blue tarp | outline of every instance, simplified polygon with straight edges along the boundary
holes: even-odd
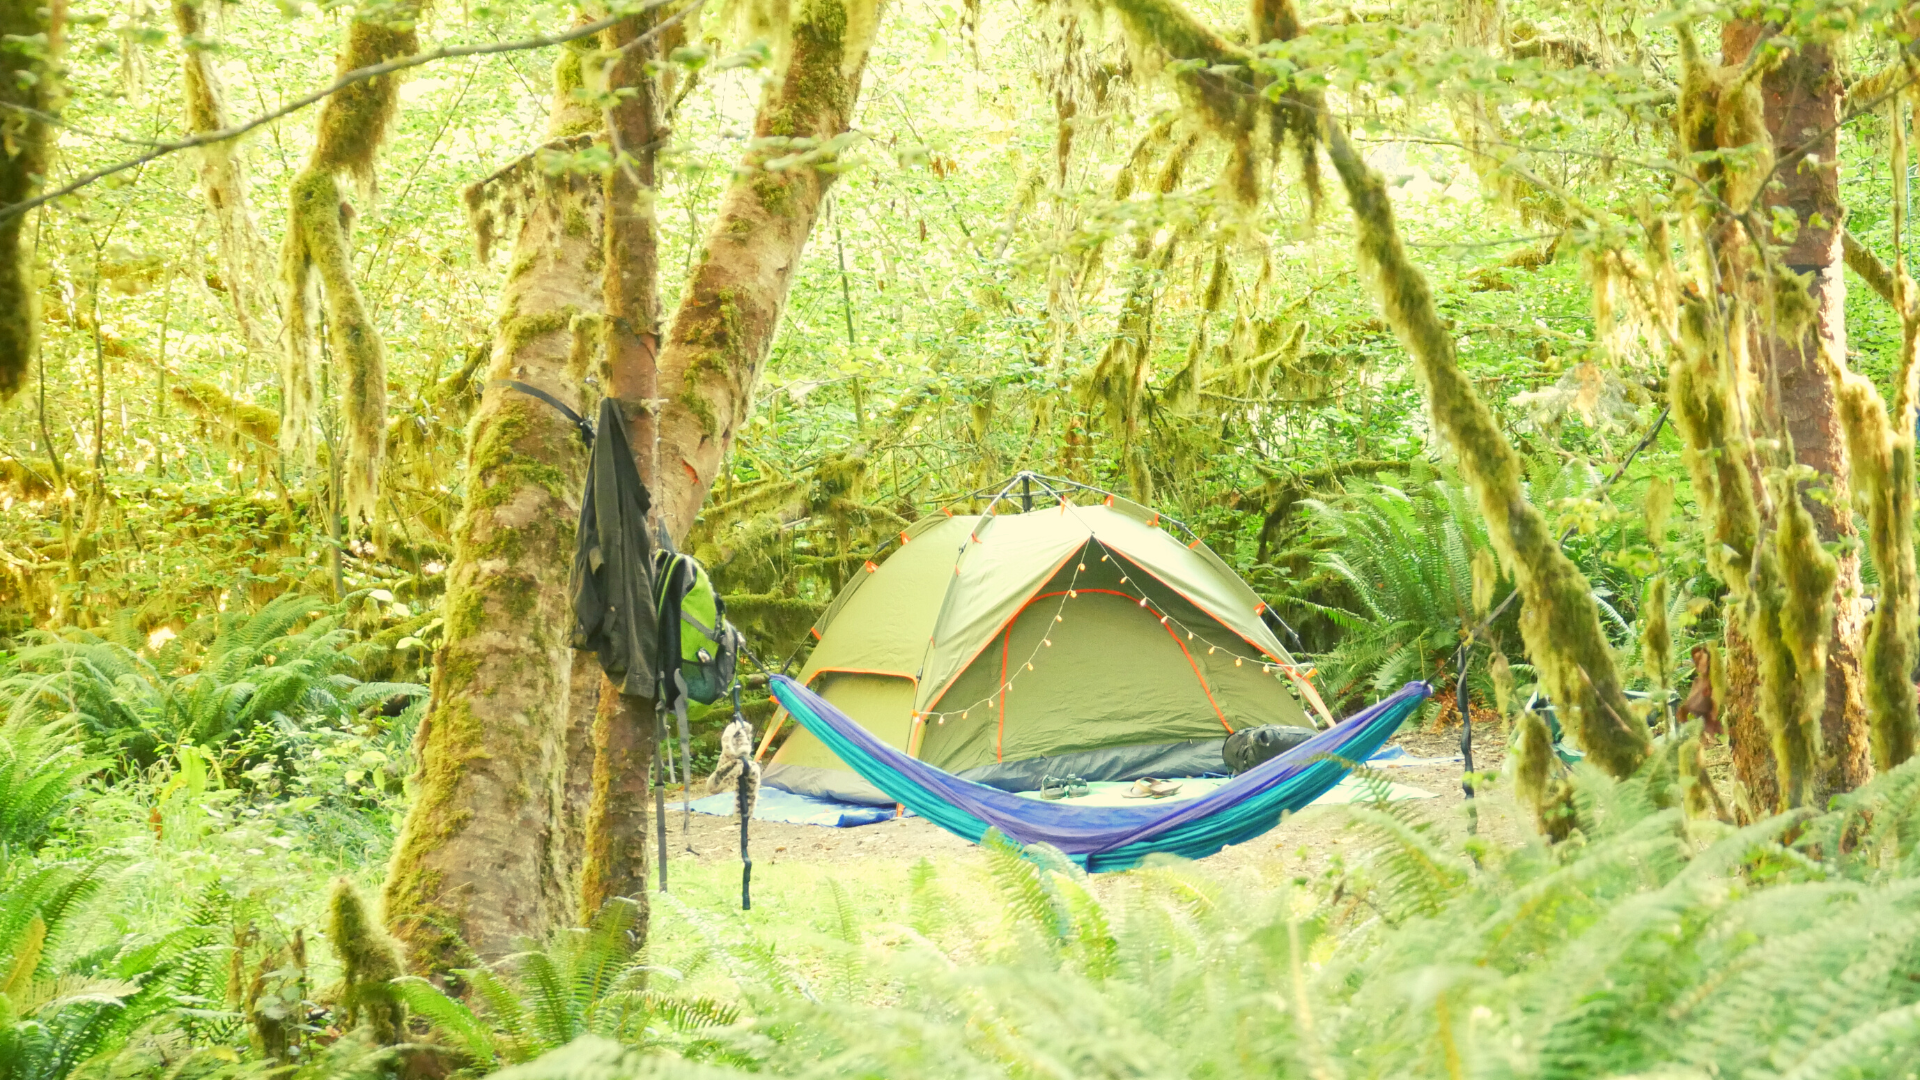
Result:
[[[796,794],[763,786],[756,801],[754,819],[760,820],[843,828],[874,824],[897,816],[893,808],[835,802],[831,800]],[[736,813],[736,796],[729,792],[696,799],[689,805],[694,812],[731,817]],[[669,803],[670,811],[679,812],[681,803]]]

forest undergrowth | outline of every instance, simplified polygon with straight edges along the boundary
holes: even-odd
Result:
[[[0,0],[0,1080],[721,1077],[1913,1077],[1920,1066],[1920,767],[1913,759],[1920,632],[1913,545],[1920,299],[1908,267],[1913,134],[1920,126],[1920,11],[1910,1],[1058,0],[689,0],[432,5],[410,0]],[[746,912],[735,867],[680,858],[657,892],[641,711],[568,646],[567,582],[590,434],[504,381],[529,379],[590,418],[608,398],[628,425],[661,537],[700,558],[750,645],[744,715],[767,720],[766,668],[798,671],[831,599],[929,516],[1050,508],[1017,478],[1062,477],[1080,499],[1133,499],[1251,584],[1264,623],[1335,712],[1350,713],[1416,679],[1436,692],[1410,724],[1457,724],[1459,693],[1506,738],[1504,771],[1460,779],[1534,830],[1511,845],[1385,799],[1308,811],[1342,827],[1329,863],[1301,877],[1276,860],[1173,862],[1089,878],[1058,852],[992,838],[964,859],[764,863]],[[691,712],[693,773],[714,767],[726,700]]]

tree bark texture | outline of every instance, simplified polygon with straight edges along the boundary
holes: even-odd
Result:
[[[43,112],[57,108],[58,85],[55,64],[65,13],[65,0],[0,0],[0,40],[16,43],[0,49],[0,103]],[[28,214],[21,213],[0,220],[0,401],[11,396],[24,384],[38,343],[39,300],[29,253],[24,247]],[[32,198],[49,168],[51,143],[49,126],[32,113],[0,108],[0,208]],[[45,41],[37,55],[30,43]]]
[[[572,658],[569,695],[564,716],[566,758],[561,823],[563,838],[556,872],[564,889],[569,895],[578,896],[582,887],[587,839],[587,825],[593,790],[593,777],[597,750],[594,743],[594,724],[599,702],[605,690],[605,678],[593,653],[576,651]]]
[[[448,641],[436,657],[432,706],[416,738],[415,794],[386,882],[386,914],[416,973],[436,973],[505,954],[523,937],[539,938],[576,915],[578,850],[570,845],[584,826],[567,824],[582,786],[581,724],[570,722],[577,684],[568,585],[587,452],[572,424],[545,403],[509,388],[487,388],[471,425],[465,466],[468,486],[444,603]],[[468,195],[471,209],[493,191],[520,216],[488,380],[526,381],[585,412],[585,382],[597,343],[602,294],[599,178],[547,174],[528,156]],[[570,106],[570,90],[577,85],[578,55],[569,52],[562,60],[549,134],[569,148],[598,120]]]
[[[754,135],[760,142],[726,192],[675,315],[661,356],[659,384],[664,403],[659,436],[660,508],[672,536],[686,536],[751,405],[751,398],[787,299],[792,277],[837,167],[836,138],[848,130],[884,0],[802,0],[793,19],[784,71],[757,113]],[[774,148],[766,139],[817,140],[819,144]]]
[[[240,143],[232,140],[203,147],[199,152],[198,180],[214,221],[222,284],[238,325],[251,353],[265,357],[273,355],[277,337],[271,254],[259,232],[248,195],[245,157]],[[225,100],[214,61],[213,42],[207,32],[202,8],[208,0],[174,0],[173,12],[183,51],[183,89],[188,130],[197,134],[221,130],[229,125]]]
[[[1843,210],[1839,200],[1836,133],[1843,90],[1830,51],[1819,42],[1803,41],[1762,77],[1760,85],[1764,119],[1776,161],[1774,180],[1761,200],[1764,213],[1785,209],[1799,225],[1791,237],[1775,235],[1779,260],[1806,280],[1815,316],[1808,328],[1796,335],[1765,316],[1773,305],[1757,302],[1751,348],[1763,415],[1770,414],[1792,442],[1795,463],[1813,468],[1826,488],[1827,498],[1806,500],[1823,544],[1856,537],[1852,518],[1848,453],[1829,366],[1845,366]],[[1864,624],[1858,553],[1850,546],[1839,553],[1821,730],[1822,752],[1808,790],[1811,805],[1823,806],[1829,796],[1856,788],[1871,775],[1861,660]],[[1724,63],[1744,63],[1765,28],[1750,21],[1729,22],[1722,39]],[[1755,793],[1768,784],[1757,774],[1740,778]],[[1736,760],[1759,766],[1761,755],[1737,751]]]
[[[602,34],[602,47],[615,55],[604,71],[608,91],[629,93],[606,110],[604,123],[615,166],[604,176],[603,378],[608,394],[623,405],[638,475],[651,491],[657,487],[655,462],[658,334],[658,232],[654,209],[656,149],[664,139],[660,77],[650,71],[660,49],[643,36],[653,27],[655,11],[625,20]],[[580,885],[579,921],[589,923],[610,898],[625,897],[639,905],[636,933],[644,940],[647,928],[648,778],[654,717],[654,700],[624,695],[603,675],[591,726],[593,753]]]

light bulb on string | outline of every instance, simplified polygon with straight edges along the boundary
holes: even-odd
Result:
[[[1243,658],[1239,657],[1235,657],[1235,666],[1238,667],[1242,666]]]
[[[1142,597],[1138,605],[1139,607],[1143,608],[1147,607],[1148,602],[1146,597]]]
[[[1208,655],[1213,655],[1218,647],[1210,646],[1208,651]]]

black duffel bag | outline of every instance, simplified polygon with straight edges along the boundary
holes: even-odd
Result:
[[[1239,775],[1308,741],[1317,733],[1309,728],[1272,725],[1244,728],[1226,739],[1222,752],[1225,763],[1232,774]]]

